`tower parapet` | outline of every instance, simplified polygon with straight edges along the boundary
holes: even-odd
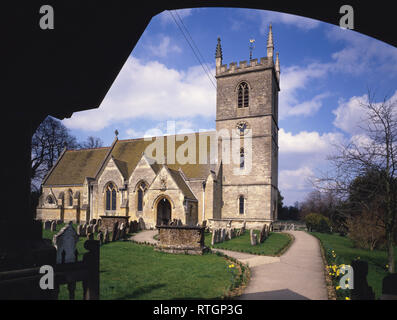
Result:
[[[235,62],[230,62],[229,64],[229,68],[226,64],[220,66],[219,69],[217,67],[217,72],[216,76],[218,77],[236,73],[241,73],[250,72],[271,68],[274,66],[273,60],[266,57],[263,57],[258,60],[257,58],[255,59],[251,59],[249,62],[245,60],[246,61],[240,61],[239,63]]]

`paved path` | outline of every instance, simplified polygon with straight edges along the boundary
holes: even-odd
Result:
[[[268,260],[264,259],[260,262],[253,257],[242,257],[241,262],[247,261],[250,266],[251,272],[251,279],[243,295],[238,299],[249,300],[299,300],[303,299],[326,300],[328,299],[324,275],[324,267],[321,255],[320,245],[317,239],[303,231],[288,231],[295,237],[295,241],[286,252],[272,263]],[[251,260],[254,263],[250,264]],[[236,256],[237,259],[241,259]]]
[[[130,239],[141,243],[146,242],[154,244],[156,244],[158,241],[152,238],[157,234],[158,234],[158,230],[144,230],[131,237]]]
[[[280,257],[263,256],[218,249],[211,249],[214,251],[219,251],[240,261],[249,265],[251,272],[251,279],[243,295],[238,299],[249,300],[299,300],[303,299],[328,300],[324,276],[324,267],[321,255],[320,246],[317,239],[303,231],[287,231],[295,237],[295,240],[289,249]],[[146,230],[138,233],[130,239],[139,242],[143,242],[158,243],[152,237],[157,234],[157,230]]]

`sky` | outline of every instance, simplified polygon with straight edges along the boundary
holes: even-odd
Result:
[[[212,74],[212,80],[215,73],[215,50],[218,36],[221,40],[224,64],[249,60],[249,39],[255,39],[253,58],[265,57],[268,27],[272,23],[275,51],[279,53],[281,70],[279,102],[279,189],[286,205],[292,205],[297,201],[302,202],[313,187],[309,180],[331,169],[327,156],[331,154],[335,144],[363,138],[363,131],[357,127],[364,120],[360,103],[367,101],[368,88],[375,94],[375,101],[386,99],[397,99],[397,49],[389,45],[356,32],[318,21],[293,15],[261,10],[228,8],[196,8],[177,10],[178,14],[200,52],[202,59]],[[166,133],[167,121],[176,121],[176,132],[197,132],[201,130],[215,130],[216,90],[169,12],[165,11],[152,18],[99,108],[75,113],[62,122],[80,142],[91,136],[100,137],[106,147],[111,144],[115,137],[114,130],[119,130],[118,139],[140,138],[147,134],[161,135]]]

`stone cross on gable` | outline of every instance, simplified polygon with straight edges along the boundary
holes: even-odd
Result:
[[[76,257],[76,245],[79,238],[76,231],[74,229],[71,222],[69,224],[62,228],[58,234],[54,235],[53,239],[53,243],[57,250],[57,264],[66,263],[71,263],[76,262],[77,258]]]

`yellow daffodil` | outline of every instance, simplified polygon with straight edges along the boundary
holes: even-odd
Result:
[[[345,300],[350,300],[350,298],[348,297],[346,297]]]
[[[341,287],[340,286],[336,286],[336,290],[339,290]]]

